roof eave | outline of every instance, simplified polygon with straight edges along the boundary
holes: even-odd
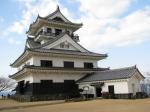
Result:
[[[88,58],[92,57],[91,58],[101,59],[105,59],[107,57],[104,55],[105,56],[101,55],[97,56],[91,55],[87,55],[73,54],[60,53],[58,53],[46,52],[34,51],[34,48],[33,50],[31,49],[30,48],[30,52],[32,52],[32,54],[37,53],[44,55],[52,54],[55,55],[59,55],[60,54],[61,56],[73,56],[86,57],[90,57]],[[63,54],[64,55],[62,55],[62,54]]]
[[[77,80],[77,84],[89,83],[98,82],[104,82],[111,81],[122,80],[126,80],[130,78],[131,77],[125,77],[127,78],[122,78],[112,79],[100,80],[87,81],[82,81],[84,82],[80,81],[78,82]]]
[[[76,68],[70,69],[72,68],[65,68],[61,67],[63,68],[60,67],[56,68],[58,67],[50,68],[43,67],[37,66],[24,66],[21,70],[17,72],[12,75],[9,75],[9,78],[16,79],[16,78],[21,76],[23,74],[27,72],[32,72],[36,71],[43,72],[61,72],[59,71],[63,72],[61,71],[68,72],[72,72],[72,71],[80,73],[82,72],[85,73],[91,73],[98,70],[97,68],[93,69]]]
[[[75,31],[82,27],[84,25],[81,23],[69,23],[63,22],[65,23],[59,22],[49,21],[44,18],[38,17],[37,17],[36,21],[31,24],[30,23],[29,29],[26,33],[26,34],[31,35],[32,35],[32,31],[31,30],[36,27],[38,23],[36,22],[41,22],[52,23],[50,24],[54,23],[52,24],[56,23],[54,24],[60,24],[68,26],[66,25],[68,25],[72,27],[73,29],[74,27],[74,31]]]
[[[23,53],[11,64],[9,65],[14,68],[18,67],[18,63],[24,58],[22,57],[26,57],[27,56],[29,52],[28,49],[25,49]]]

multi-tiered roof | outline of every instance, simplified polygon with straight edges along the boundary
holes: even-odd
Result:
[[[48,56],[59,57],[76,58],[89,59],[93,59],[100,60],[105,58],[108,56],[105,54],[100,54],[91,52],[86,49],[79,44],[79,36],[74,34],[75,31],[82,27],[82,23],[74,23],[68,20],[61,12],[58,6],[56,10],[56,11],[49,15],[45,17],[40,17],[39,14],[36,20],[36,21],[31,24],[27,33],[28,38],[27,39],[25,49],[21,56],[10,65],[13,67],[18,67],[28,60],[33,56]],[[54,29],[49,29],[47,28],[61,28],[65,30],[61,31],[58,29],[57,30],[57,32],[51,31]],[[59,44],[60,48],[58,48],[58,46]]]
[[[69,29],[73,29],[71,30],[75,31],[82,27],[82,23],[74,23],[68,20],[61,12],[59,8],[59,6],[58,6],[55,12],[52,13],[45,17],[42,17],[38,15],[38,16],[35,22],[33,22],[30,26],[28,31],[27,32],[28,35],[33,35],[35,36],[37,29],[41,27],[41,25],[47,25],[53,27],[67,28],[66,27]]]

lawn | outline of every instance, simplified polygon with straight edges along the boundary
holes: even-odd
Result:
[[[96,100],[88,101],[76,102],[64,103],[52,105],[39,106],[26,108],[22,108],[9,110],[4,110],[1,112],[42,112],[40,111],[45,112],[149,112],[150,110],[150,99],[146,99],[128,100],[121,100],[123,99],[117,100],[113,99],[109,100],[102,99],[98,99]]]

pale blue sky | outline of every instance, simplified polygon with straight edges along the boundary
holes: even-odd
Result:
[[[88,49],[95,52],[102,53],[108,53],[109,57],[105,60],[99,61],[99,67],[106,67],[117,68],[136,65],[142,73],[150,72],[150,0],[97,0],[84,0],[22,0],[1,0],[0,3],[0,52],[1,50],[0,59],[0,75],[7,76],[15,72],[9,65],[11,63],[23,52],[25,43],[26,37],[25,33],[28,29],[29,24],[34,21],[38,13],[42,16],[45,16],[55,10],[57,5],[59,4],[61,9],[65,16],[66,16],[73,21],[77,22],[81,22],[85,25],[77,32],[79,34],[81,42],[80,43]]]

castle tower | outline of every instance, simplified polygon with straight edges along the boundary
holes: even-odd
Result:
[[[94,53],[89,51],[79,44],[79,36],[73,33],[83,26],[81,23],[74,23],[70,21],[63,15],[58,6],[56,11],[49,15],[45,17],[40,17],[38,14],[36,21],[31,24],[27,33],[27,38],[25,48],[23,52],[11,65],[14,68],[18,68],[18,72],[8,77],[16,80],[18,84],[16,88],[16,96],[22,97],[23,96],[28,100],[42,100],[47,97],[48,99],[55,98],[77,97],[79,94],[79,90],[76,81],[93,72],[103,70],[100,68],[98,68],[97,62],[107,57],[107,54],[102,54]]]

